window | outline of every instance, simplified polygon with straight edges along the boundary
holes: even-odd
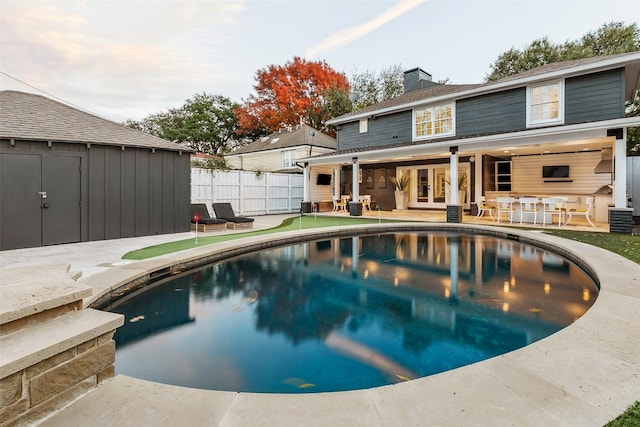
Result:
[[[435,105],[414,110],[414,139],[418,139],[449,135],[454,135],[454,110],[453,103],[447,103],[445,104]]]
[[[368,131],[368,119],[366,118],[359,120],[359,132],[362,133],[367,133]]]
[[[295,158],[295,150],[284,150],[286,151],[282,151],[282,167],[285,168],[291,168],[295,166],[294,162]]]
[[[564,110],[564,105],[563,85],[561,81],[541,84],[528,87],[527,92],[527,125],[530,126],[542,125],[552,123],[561,123],[565,120],[563,116]]]

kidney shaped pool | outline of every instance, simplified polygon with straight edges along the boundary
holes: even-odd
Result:
[[[405,232],[310,241],[261,251],[237,257],[149,286],[112,303],[108,309],[125,315],[125,325],[116,331],[116,373],[157,382],[204,389],[250,392],[295,393],[352,390],[386,385],[443,372],[517,349],[547,336],[574,322],[594,303],[598,290],[593,280],[574,263],[554,253],[515,241],[481,235],[433,232]]]

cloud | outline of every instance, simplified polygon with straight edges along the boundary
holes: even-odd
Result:
[[[305,57],[310,58],[315,58],[324,53],[332,51],[349,44],[359,39],[376,30],[391,21],[409,12],[427,0],[402,0],[375,18],[362,24],[339,32],[328,37],[317,45],[309,49],[305,53]]]
[[[242,1],[171,1],[159,2],[137,1],[131,2],[81,1],[24,1],[4,0],[0,17],[0,37],[2,41],[2,71],[18,79],[76,105],[100,105],[97,115],[107,113],[120,119],[150,114],[178,105],[197,92],[201,92],[205,82],[215,81],[216,75],[211,68],[212,63],[221,63],[217,56],[229,42],[229,33],[239,24],[238,17],[246,7]]]

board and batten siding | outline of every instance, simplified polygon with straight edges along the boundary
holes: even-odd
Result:
[[[92,145],[87,151],[89,156],[88,175],[88,241],[172,233],[188,231],[190,214],[188,193],[189,183],[189,158],[188,154],[158,150],[154,153],[148,149],[127,148],[123,151],[120,147]]]
[[[368,119],[368,132],[359,133],[359,122],[357,121],[339,125],[337,138],[339,150],[344,150],[379,147],[402,142],[409,142],[412,138],[412,111],[405,111],[401,112]]]
[[[624,95],[625,85],[623,68],[565,79],[565,123],[570,124],[587,122],[597,120],[606,120],[620,118],[625,116],[624,106],[625,102]]]
[[[456,136],[466,136],[500,132],[509,132],[526,128],[526,91],[524,87],[456,101]]]
[[[611,184],[611,173],[595,174],[594,169],[601,159],[600,151],[586,152],[521,156],[512,158],[512,191],[520,195],[553,195],[592,194],[604,185]],[[559,165],[570,165],[570,182],[544,182],[542,171],[542,166],[556,166]]]

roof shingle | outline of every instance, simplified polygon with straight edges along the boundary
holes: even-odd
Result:
[[[131,147],[165,149],[163,150],[192,152],[192,149],[151,135],[108,120],[77,109],[43,96],[39,95],[16,91],[0,91],[0,138],[50,141],[72,143],[112,145]]]

